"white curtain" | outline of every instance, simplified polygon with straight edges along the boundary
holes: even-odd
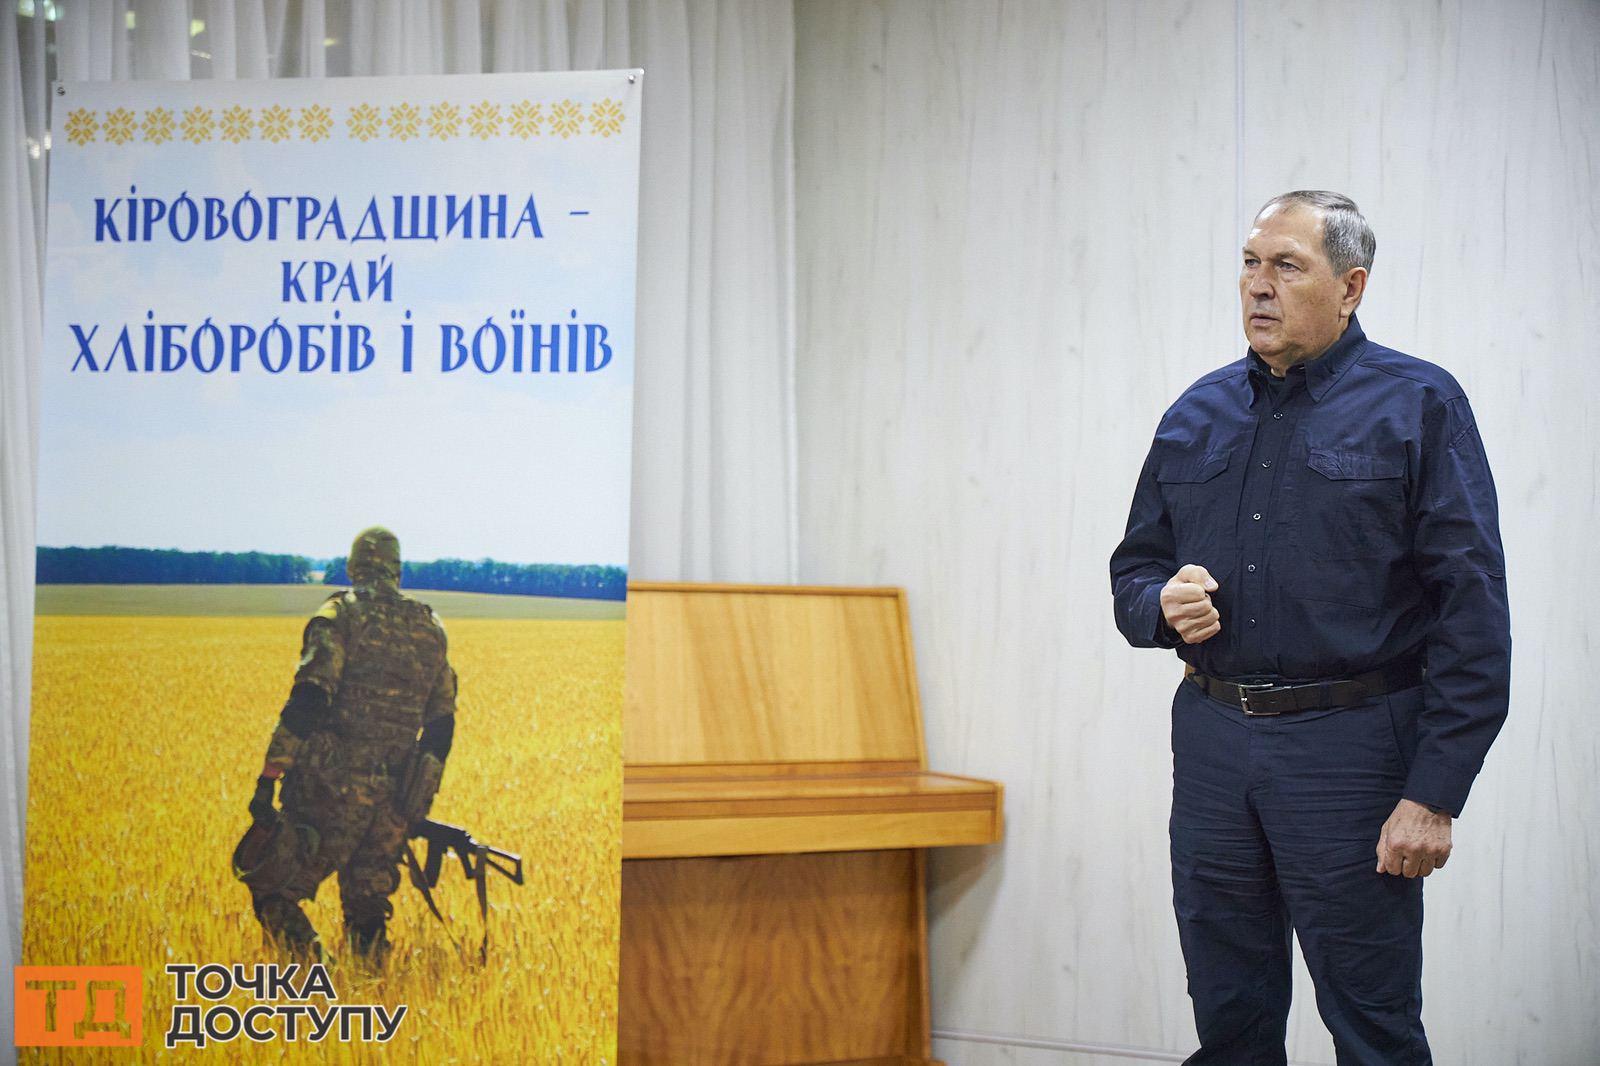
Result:
[[[645,71],[631,573],[641,579],[793,581],[796,572],[793,396],[793,6],[788,0],[61,0],[5,3],[15,29],[0,34],[0,471],[0,959],[19,957],[34,555],[34,482],[50,81],[422,74],[643,67]],[[0,996],[0,1032],[10,1032],[11,1000]]]
[[[42,227],[42,197],[35,193],[39,167],[30,165],[28,129],[38,129],[24,115],[22,86],[30,82],[29,107],[43,111],[42,72],[42,47],[34,55],[34,69],[22,66],[20,43],[16,35],[0,31],[0,91],[4,91],[0,128],[0,598],[0,798],[0,965],[16,964],[20,954],[22,819],[26,808],[27,712],[32,625],[34,442],[37,438],[37,403]],[[0,1028],[10,1031],[12,999],[0,995]],[[0,1044],[0,1056],[16,1054],[7,1041]]]

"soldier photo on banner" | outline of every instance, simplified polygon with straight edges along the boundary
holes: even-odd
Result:
[[[432,608],[401,593],[400,543],[392,532],[376,526],[357,535],[346,566],[353,588],[331,595],[306,626],[299,668],[269,745],[249,808],[253,823],[236,856],[235,873],[250,888],[252,907],[271,945],[294,957],[323,961],[327,954],[319,934],[298,904],[314,897],[325,878],[336,874],[344,919],[345,950],[379,970],[388,956],[387,927],[409,829],[426,815],[441,782],[455,730],[457,677],[449,662],[444,628]],[[274,791],[282,781],[282,810],[274,807]]]

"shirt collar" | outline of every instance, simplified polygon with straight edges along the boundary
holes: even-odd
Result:
[[[1307,363],[1302,363],[1290,368],[1290,373],[1303,368],[1307,390],[1315,401],[1319,401],[1339,378],[1357,361],[1366,338],[1356,316],[1352,315],[1344,333],[1322,355]],[[1251,348],[1246,356],[1251,374],[1271,375],[1271,368]]]

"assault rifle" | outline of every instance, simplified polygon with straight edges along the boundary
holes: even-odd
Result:
[[[466,880],[474,883],[484,929],[479,952],[480,964],[486,963],[488,940],[487,911],[487,874],[491,869],[518,885],[525,883],[521,856],[479,842],[464,828],[423,818],[411,827],[409,837],[427,841],[426,859],[419,864],[408,840],[403,851],[411,881],[421,893],[430,911],[444,927],[453,944],[459,946],[433,896],[432,889],[437,886],[446,852],[453,852],[459,860]]]

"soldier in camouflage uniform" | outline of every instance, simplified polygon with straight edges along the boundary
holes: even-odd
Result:
[[[272,736],[250,808],[255,824],[285,837],[287,846],[270,848],[271,859],[242,879],[251,887],[253,908],[271,942],[299,958],[322,958],[319,937],[300,907],[332,872],[338,876],[348,949],[374,966],[381,966],[388,949],[386,927],[409,826],[426,815],[453,739],[457,677],[448,662],[445,632],[432,609],[399,593],[401,568],[398,541],[390,531],[374,527],[357,535],[346,566],[353,589],[331,596],[305,627],[302,654],[291,693]],[[274,785],[282,779],[281,813],[273,808]]]

